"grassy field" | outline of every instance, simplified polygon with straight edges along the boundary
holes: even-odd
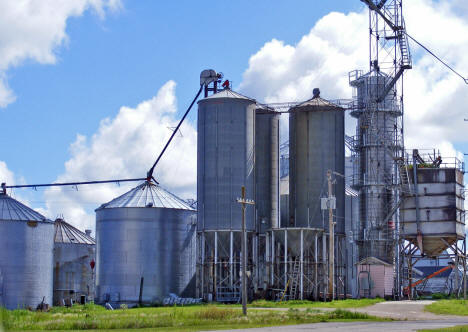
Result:
[[[338,309],[332,312],[320,312],[316,309],[301,310],[294,308],[285,311],[257,310],[253,309],[249,310],[248,317],[244,317],[238,308],[220,307],[213,305],[178,307],[141,308],[109,311],[99,306],[90,304],[83,306],[77,305],[71,308],[53,307],[50,312],[32,312],[25,310],[16,310],[12,311],[1,309],[1,315],[4,327],[8,331],[40,331],[47,330],[51,331],[58,330],[76,331],[90,330],[111,331],[115,332],[132,330],[145,331],[145,329],[153,331],[193,331],[215,329],[225,329],[282,325],[335,321],[364,320],[383,320],[363,313],[353,313],[342,309]]]
[[[448,300],[440,300],[426,306],[425,310],[436,314],[457,315],[468,315],[468,301],[453,299]]]
[[[268,301],[264,300],[260,300],[252,302],[249,306],[255,308],[338,308],[342,309],[351,308],[366,307],[386,300],[378,298],[375,299],[352,299],[340,300],[329,302],[318,302],[303,300],[297,300],[278,302]]]
[[[426,330],[418,330],[418,332],[468,332],[468,325],[462,325],[464,326],[459,326],[447,328],[438,329]]]

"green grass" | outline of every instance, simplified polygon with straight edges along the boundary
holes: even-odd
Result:
[[[464,316],[468,315],[468,301],[463,300],[451,299],[445,300],[440,300],[426,306],[425,305],[425,310],[436,314],[455,315],[460,315]]]
[[[418,332],[468,332],[468,325],[460,325],[462,326],[457,326],[448,328],[434,329],[430,329],[418,330]]]
[[[342,309],[347,308],[353,308],[364,307],[376,304],[377,303],[385,301],[386,300],[379,298],[374,299],[354,299],[338,300],[330,302],[318,302],[303,300],[297,300],[278,302],[268,301],[264,300],[260,300],[252,302],[249,306],[251,307],[264,308],[285,308],[289,307],[296,308],[338,308]]]
[[[90,304],[85,306],[76,305],[71,308],[53,307],[50,312],[33,312],[25,310],[17,310],[11,311],[4,309],[0,309],[4,327],[8,331],[19,330],[23,331],[64,330],[72,331],[87,330],[113,331],[139,329],[138,331],[144,331],[151,328],[151,331],[194,331],[212,329],[225,329],[297,324],[333,321],[366,320],[382,320],[382,319],[361,313],[355,313],[340,309],[330,312],[320,312],[315,309],[300,310],[295,308],[283,311],[249,309],[248,317],[244,317],[239,309],[226,307],[220,308],[213,305],[178,307],[141,308],[109,311],[99,306]]]

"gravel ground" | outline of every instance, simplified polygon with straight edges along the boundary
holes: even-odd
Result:
[[[379,317],[396,319],[400,321],[388,322],[334,322],[296,325],[246,329],[228,330],[222,330],[235,332],[239,331],[260,332],[275,332],[279,331],[283,332],[312,331],[335,331],[339,329],[346,331],[373,332],[406,331],[416,331],[420,329],[432,329],[456,326],[457,325],[468,325],[468,316],[458,316],[438,315],[424,311],[424,306],[433,303],[434,301],[390,301],[378,303],[370,307],[358,308],[351,308],[346,310],[365,313]],[[336,310],[331,308],[319,308],[323,311],[331,311]],[[274,310],[289,310],[286,308],[274,308]]]

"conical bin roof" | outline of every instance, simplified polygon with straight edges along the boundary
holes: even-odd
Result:
[[[131,190],[107,203],[101,205],[97,210],[103,209],[116,208],[162,208],[179,209],[195,211],[187,202],[166,190],[159,185],[149,181],[145,181]]]

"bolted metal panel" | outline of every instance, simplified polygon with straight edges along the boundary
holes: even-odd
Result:
[[[286,227],[307,227],[328,229],[328,218],[324,221],[319,198],[327,196],[326,176],[328,169],[344,175],[344,113],[343,109],[319,97],[316,97],[291,109],[289,138],[290,144],[289,160],[290,164],[290,202],[289,207],[290,219]],[[334,190],[336,198],[335,223],[336,221],[335,233],[344,234],[345,200],[344,179],[337,175]]]
[[[29,308],[35,309],[44,298],[44,303],[52,304],[52,274],[53,244],[54,228],[53,223],[38,213],[5,194],[0,194],[0,215],[4,219],[0,219],[0,233],[2,237],[0,244],[0,305],[8,309]]]
[[[255,137],[255,101],[230,90],[225,90],[199,101],[198,118],[198,142],[197,183],[198,217],[198,230],[241,230],[241,208],[235,199],[240,196],[241,187],[245,185],[248,198],[255,199],[255,151],[254,147]],[[246,210],[246,230],[255,230],[255,213],[253,208]]]
[[[129,206],[122,208],[100,208],[96,210],[96,301],[101,303],[107,301],[114,303],[135,303],[139,301],[140,283],[143,276],[143,288],[142,301],[146,303],[160,302],[165,297],[172,293],[182,297],[191,297],[195,295],[195,265],[196,261],[195,248],[196,240],[195,236],[196,212],[191,209],[177,209],[153,207],[133,207]]]
[[[88,300],[94,300],[94,272],[90,265],[91,261],[95,261],[95,243],[94,239],[66,222],[62,219],[55,220],[54,255],[54,270],[53,305],[59,305],[68,300],[80,301],[82,295],[86,296]]]
[[[279,114],[263,106],[259,106],[256,111],[255,128],[255,141],[256,189],[255,206],[257,218],[258,230],[261,234],[270,228],[279,228],[279,202],[278,198],[279,192]]]

